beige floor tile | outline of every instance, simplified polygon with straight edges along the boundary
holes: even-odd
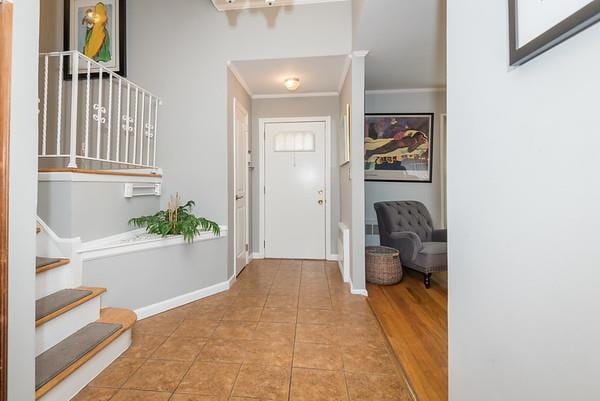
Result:
[[[140,390],[173,392],[181,379],[185,375],[191,364],[190,362],[154,360],[148,360],[128,379],[122,388]]]
[[[220,401],[220,398],[216,396],[194,395],[195,394],[175,394],[168,400],[171,401]]]
[[[165,336],[150,335],[133,333],[132,339],[132,343],[130,347],[123,355],[124,357],[137,358],[149,358],[154,351],[163,343],[169,338]]]
[[[129,390],[123,389],[118,392],[110,401],[168,401],[171,396],[171,392],[161,392],[147,391]]]
[[[292,371],[291,394],[290,401],[348,401],[347,391],[345,381],[344,374],[341,372],[294,368]]]
[[[294,352],[293,367],[296,368],[304,368],[330,370],[343,370],[343,365],[342,354],[340,350],[336,345],[324,344],[302,343],[296,343]]]
[[[224,315],[227,310],[229,309],[230,305],[218,305],[212,306],[202,305],[191,307],[188,312],[187,320],[193,319],[194,320],[205,320],[220,321]]]
[[[223,321],[244,321],[257,322],[260,320],[260,316],[262,312],[262,307],[240,306],[236,306],[234,305],[227,311],[223,317]]]
[[[166,341],[152,354],[151,359],[186,361],[193,361],[206,343],[207,339],[179,336],[172,336]]]
[[[325,344],[332,344],[336,343],[336,327],[328,325],[302,324],[298,324],[296,327],[296,342],[314,343]]]
[[[346,380],[351,401],[413,401],[412,394],[404,382],[398,376],[392,375],[375,375],[353,374],[346,374]]]
[[[219,321],[196,319],[188,319],[183,321],[173,334],[175,336],[185,337],[206,338],[210,337],[213,333],[216,328],[219,324]]]
[[[334,311],[322,309],[299,309],[298,314],[298,323],[317,324],[331,325],[335,325],[338,323],[338,319],[337,315]]]
[[[250,364],[256,364],[272,366],[280,366],[287,367],[291,366],[293,354],[293,343],[276,343],[269,341],[248,341],[246,351],[246,358],[245,363]]]
[[[219,362],[240,363],[244,362],[247,348],[246,341],[240,340],[233,340],[211,339],[204,347],[198,356],[198,361],[215,362]]]
[[[332,309],[331,297],[327,296],[303,296],[299,298],[299,308],[305,308],[326,309]]]
[[[234,306],[251,307],[262,307],[266,304],[267,295],[257,295],[253,296],[238,296],[232,305]]]
[[[241,367],[233,392],[233,396],[263,399],[265,400],[284,401],[288,401],[288,396],[290,380],[290,372],[289,368],[271,366],[245,365]]]
[[[263,322],[259,322],[256,329],[254,339],[262,341],[283,342],[287,342],[289,343],[294,341],[295,333],[295,323],[285,323]]]
[[[249,340],[253,339],[255,331],[257,324],[256,322],[234,321],[222,321],[212,334],[211,338],[229,339],[236,340]]]
[[[395,362],[394,361],[388,351],[384,349],[378,349],[367,347],[345,347],[342,352],[344,364],[344,369],[346,372],[372,374],[397,374]]]
[[[86,387],[75,396],[71,401],[109,401],[118,390],[116,389],[108,388],[90,387]]]
[[[216,396],[220,399],[226,399],[231,393],[240,368],[239,364],[220,363],[210,362],[195,362],[190,369],[177,388],[176,393],[182,393],[203,395]]]
[[[269,295],[265,306],[269,308],[296,308],[298,304],[298,297],[294,295]]]
[[[290,322],[295,323],[297,318],[297,308],[269,308],[267,307],[263,310],[260,321],[271,322],[281,322],[279,323]]]
[[[156,316],[136,322],[133,328],[133,333],[138,334],[152,335],[161,336],[170,336],[177,328],[181,322],[180,320]]]
[[[129,378],[132,374],[144,364],[145,360],[143,359],[138,359],[122,357],[116,360],[90,383],[90,386],[99,387],[120,388]]]

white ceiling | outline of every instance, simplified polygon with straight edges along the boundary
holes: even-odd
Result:
[[[336,94],[339,90],[348,67],[349,57],[345,55],[335,56],[264,60],[234,61],[230,62],[230,68],[253,97],[270,96],[320,94]],[[283,84],[284,80],[293,77],[300,78],[300,88],[294,92],[288,91]]]
[[[358,50],[369,50],[366,71],[366,90],[378,90],[446,87],[446,0],[353,0],[353,49]]]
[[[255,8],[269,7],[264,0],[236,0],[231,3],[226,0],[212,0],[212,1],[216,8],[220,11]],[[289,6],[332,2],[348,1],[350,0],[273,0],[273,7],[278,6]]]

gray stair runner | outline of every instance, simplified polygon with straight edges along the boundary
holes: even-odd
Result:
[[[48,350],[36,357],[36,390],[42,387],[78,360],[123,327],[119,324],[99,323],[91,323]]]
[[[63,259],[57,258],[37,257],[36,258],[36,270],[42,267],[58,262],[59,262]]]
[[[36,301],[36,321],[41,319],[73,303],[93,293],[89,290],[71,289],[65,289],[49,295]]]

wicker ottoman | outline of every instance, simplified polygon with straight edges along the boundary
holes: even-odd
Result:
[[[392,285],[401,281],[403,274],[402,266],[400,260],[398,250],[392,248],[381,246],[371,246],[366,248],[366,280],[370,283],[382,285]]]

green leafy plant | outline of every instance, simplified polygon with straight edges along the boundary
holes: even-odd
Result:
[[[143,216],[130,219],[128,224],[140,228],[145,228],[147,233],[160,235],[166,237],[170,235],[183,235],[184,239],[189,242],[193,242],[194,237],[201,232],[209,231],[218,236],[220,235],[220,228],[218,224],[202,217],[198,217],[191,213],[191,209],[195,206],[195,202],[190,200],[183,205],[180,205],[179,193],[174,198],[170,198],[167,210],[162,210],[151,216]]]

